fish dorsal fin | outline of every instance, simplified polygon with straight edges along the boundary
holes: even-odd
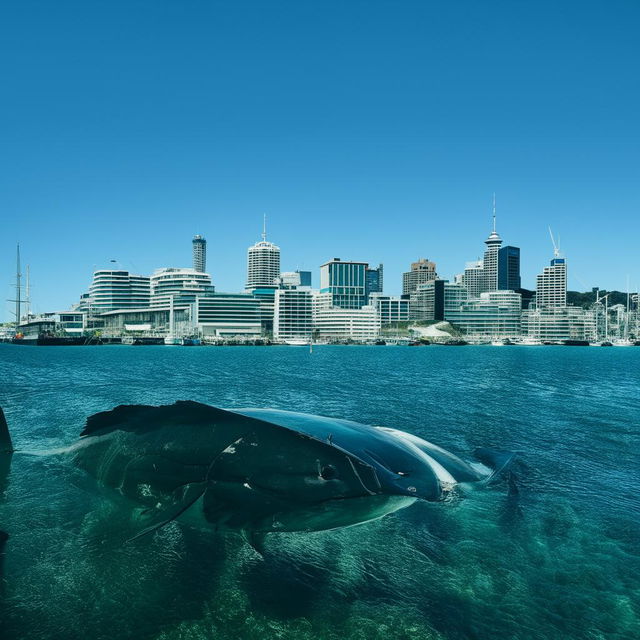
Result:
[[[116,430],[142,432],[147,432],[174,422],[180,424],[186,421],[191,423],[201,421],[206,424],[217,418],[239,417],[237,414],[194,401],[178,401],[171,405],[154,406],[148,405],[120,405],[111,410],[95,414],[89,417],[80,436],[102,435]]]

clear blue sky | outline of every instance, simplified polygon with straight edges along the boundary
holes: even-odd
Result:
[[[269,237],[282,247],[282,269],[311,268],[317,285],[319,264],[332,257],[384,262],[387,292],[400,293],[402,272],[419,256],[436,260],[441,276],[450,277],[481,254],[490,225],[492,191],[498,194],[498,230],[506,242],[522,247],[523,286],[534,287],[535,276],[553,255],[547,225],[559,234],[569,265],[569,288],[625,288],[627,273],[634,289],[640,281],[640,3],[635,1],[577,2],[537,1],[303,2],[46,1],[8,0],[0,4],[0,295],[12,298],[15,244],[20,241],[25,264],[31,264],[34,306],[39,311],[67,308],[88,286],[94,265],[105,266],[112,257],[135,272],[148,273],[159,266],[190,266],[192,234],[203,233],[209,241],[208,266],[219,291],[238,291],[244,284],[247,246],[259,239],[263,211],[269,215]],[[0,320],[10,320],[10,303],[1,303]]]

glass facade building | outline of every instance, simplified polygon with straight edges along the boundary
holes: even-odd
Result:
[[[456,308],[445,309],[445,319],[457,328],[464,332],[468,337],[484,339],[498,339],[519,337],[521,333],[521,296],[515,291],[499,291],[483,292],[479,298],[463,302]]]
[[[539,341],[553,343],[560,343],[565,340],[595,341],[597,339],[596,312],[578,307],[549,307],[522,311],[522,333],[528,337]]]
[[[358,309],[367,303],[367,273],[368,264],[364,262],[343,262],[338,257],[320,266],[320,292],[331,294],[332,306],[347,309]]]
[[[468,299],[468,293],[465,287],[460,284],[450,283],[446,280],[439,279],[418,285],[417,289],[410,297],[410,319],[432,321],[445,320],[448,312],[456,310]]]
[[[509,290],[516,291],[521,288],[520,265],[520,248],[512,246],[503,246],[498,251],[498,261],[497,290]]]

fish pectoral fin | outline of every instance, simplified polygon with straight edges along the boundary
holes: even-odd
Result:
[[[190,483],[178,488],[174,493],[174,500],[167,504],[161,505],[157,508],[147,509],[143,512],[147,526],[125,542],[131,542],[135,540],[159,529],[177,518],[196,502],[203,494],[206,488],[206,483]]]

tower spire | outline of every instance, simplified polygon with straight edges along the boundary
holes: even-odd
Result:
[[[263,224],[262,241],[266,241],[266,214],[267,213],[263,214]]]
[[[494,191],[493,196],[493,205],[492,209],[493,213],[493,233],[496,233],[496,195]]]

